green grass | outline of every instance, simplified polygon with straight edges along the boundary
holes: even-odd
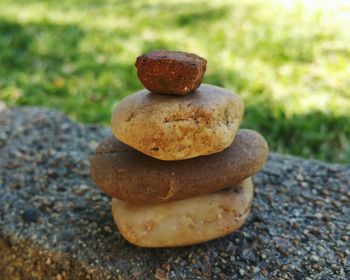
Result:
[[[192,51],[208,59],[208,66],[205,82],[225,87],[239,92],[245,101],[246,111],[242,126],[260,131],[267,139],[273,151],[329,161],[350,163],[350,5],[338,0],[326,7],[317,6],[320,1],[303,1],[309,4],[304,6],[295,1],[267,1],[259,0],[220,1],[216,4],[212,1],[114,1],[110,0],[90,1],[83,0],[39,1],[0,0],[0,98],[10,106],[32,105],[59,108],[75,119],[83,122],[108,124],[111,111],[120,99],[142,87],[136,77],[134,62],[137,56],[148,51],[161,48]]]

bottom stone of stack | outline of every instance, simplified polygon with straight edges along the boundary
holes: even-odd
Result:
[[[182,200],[175,201],[158,204],[136,204],[114,198],[112,200],[112,213],[116,224],[120,232],[126,240],[135,245],[142,247],[170,247],[191,245],[211,240],[228,234],[236,230],[242,226],[250,212],[254,192],[251,178],[247,178],[232,188],[209,194]]]

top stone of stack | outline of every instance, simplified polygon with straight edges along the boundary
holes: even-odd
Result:
[[[175,51],[157,50],[141,56],[136,59],[136,65],[139,79],[146,88],[123,99],[113,111],[111,123],[112,132],[117,139],[142,153],[157,159],[171,161],[181,160],[218,153],[231,145],[241,122],[244,111],[244,103],[238,95],[226,89],[207,84],[201,84],[206,68],[207,61],[195,54],[184,52]]]
[[[178,95],[185,95],[196,90],[200,85],[203,79],[206,68],[207,61],[203,58],[195,54],[185,52],[161,50],[156,50],[138,57],[135,64],[137,68],[137,74],[140,81],[144,86],[145,88],[154,93]]]

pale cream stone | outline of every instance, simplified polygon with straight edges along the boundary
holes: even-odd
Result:
[[[118,228],[121,233],[129,242],[141,247],[169,247],[189,245],[203,242],[217,238],[228,234],[240,228],[246,219],[250,211],[253,197],[253,187],[251,178],[247,178],[236,186],[232,188],[210,194],[177,201],[158,204],[136,204],[112,198],[112,213]]]

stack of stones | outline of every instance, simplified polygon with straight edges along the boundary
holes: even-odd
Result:
[[[243,102],[239,96],[223,88],[201,83],[206,69],[206,60],[194,54],[168,51],[155,51],[137,58],[136,64],[139,79],[147,89],[135,93],[122,100],[114,110],[111,123],[113,135],[102,141],[91,159],[91,171],[93,180],[104,192],[112,197],[112,214],[121,234],[130,242],[140,247],[168,247],[189,245],[207,241],[229,234],[241,227],[250,212],[253,196],[253,188],[251,176],[262,167],[268,157],[268,145],[260,134],[250,130],[238,129],[242,119],[244,108]]]

